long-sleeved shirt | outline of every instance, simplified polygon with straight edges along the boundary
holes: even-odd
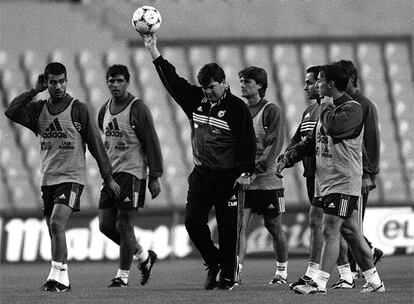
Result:
[[[150,177],[161,177],[163,172],[163,162],[161,149],[159,139],[154,124],[152,116],[148,108],[142,100],[135,98],[132,94],[128,94],[124,109],[123,109],[117,113],[113,113],[114,116],[125,110],[129,105],[132,102],[131,108],[129,114],[129,121],[124,123],[128,123],[134,132],[136,137],[138,140],[145,156],[145,161],[148,166]],[[101,108],[98,114],[98,127],[105,133],[103,122],[104,124],[104,117],[107,110],[110,105],[111,100],[108,100]],[[126,151],[120,151],[121,154]]]
[[[234,169],[239,170],[240,173],[244,172],[253,173],[255,168],[255,156],[256,146],[254,130],[250,113],[245,103],[240,99],[227,90],[220,100],[215,103],[208,102],[205,97],[202,88],[196,85],[192,85],[185,79],[179,76],[176,72],[175,67],[161,56],[158,56],[153,62],[164,86],[172,97],[181,107],[189,119],[192,131],[191,133],[194,162],[196,166],[201,166],[211,170],[217,170]]]
[[[316,177],[319,187],[322,196],[333,193],[338,193],[360,196],[362,175],[362,152],[363,118],[361,105],[345,94],[334,101],[334,104],[328,103],[322,104],[320,118],[315,130],[303,141],[293,146],[291,150],[287,151],[286,156],[289,166],[298,161],[305,155],[316,154]]]
[[[370,100],[357,90],[351,97],[356,101],[361,104],[363,113],[364,130],[363,143],[363,177],[370,177],[374,181],[375,175],[379,173],[380,153],[380,133],[378,125],[378,115],[377,110],[374,104]]]
[[[276,159],[281,151],[284,141],[284,119],[281,111],[279,107],[263,98],[256,105],[248,105],[253,118],[253,124],[255,129],[257,146],[256,153],[256,168],[255,172],[257,175],[248,189],[252,190],[256,189],[265,190],[279,189],[283,188],[283,183],[281,179],[275,175],[276,167]]]
[[[96,125],[90,115],[86,104],[74,99],[71,116],[74,125],[81,135],[84,144],[87,144],[89,150],[92,156],[96,159],[102,178],[105,179],[111,175],[112,169],[109,159],[104,147]],[[32,89],[14,98],[7,108],[5,114],[8,118],[17,123],[32,130],[39,137],[39,117],[44,106],[49,100],[33,100],[36,95],[36,91]],[[67,93],[60,102],[64,103],[68,105],[73,98]]]
[[[310,106],[306,108],[302,115],[301,123],[299,125],[288,146],[285,150],[285,152],[289,150],[296,144],[306,139],[307,135],[311,133],[314,129],[319,119],[320,111],[320,102],[313,102]],[[302,160],[304,171],[303,176],[308,178],[309,177],[314,177],[315,173],[316,166],[315,161],[315,155],[310,156],[304,156]]]

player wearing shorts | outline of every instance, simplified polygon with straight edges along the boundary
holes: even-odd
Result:
[[[363,169],[361,193],[362,204],[358,210],[361,229],[363,232],[362,225],[369,194],[370,191],[376,188],[375,180],[376,176],[379,172],[380,148],[380,135],[378,123],[378,116],[375,104],[366,97],[357,89],[358,71],[352,62],[348,60],[342,60],[335,63],[346,69],[350,78],[347,86],[346,91],[354,100],[361,104],[363,115],[364,128],[363,145]],[[357,272],[355,260],[352,255],[345,240],[341,237],[341,245],[340,254],[338,260],[338,268],[340,275],[339,281],[334,284],[331,288],[352,288],[355,286],[353,278]],[[379,261],[383,254],[382,250],[374,247],[365,236],[366,240],[371,249],[373,257],[374,265]]]
[[[303,155],[316,155],[316,179],[321,193],[324,212],[322,220],[323,242],[319,271],[315,279],[303,285],[294,286],[293,290],[297,293],[307,294],[326,293],[326,286],[339,254],[340,239],[341,233],[347,241],[358,264],[362,270],[367,282],[361,292],[384,292],[385,289],[371,258],[369,246],[364,239],[358,225],[357,204],[361,191],[362,173],[362,158],[363,118],[361,105],[352,99],[345,91],[349,79],[345,69],[337,65],[322,66],[318,76],[317,87],[320,96],[332,98],[321,102],[321,108],[320,119],[316,126],[315,131],[303,141],[297,144],[284,155],[283,163],[289,166],[301,159]],[[281,171],[279,165],[277,171]]]
[[[309,213],[310,241],[310,252],[308,266],[304,275],[296,281],[288,285],[291,289],[298,285],[303,285],[315,277],[319,268],[319,264],[323,240],[322,235],[322,225],[323,205],[318,193],[318,188],[315,192],[315,155],[304,156],[302,160],[304,171],[303,175],[306,179],[306,185],[308,197],[310,205]],[[313,131],[319,118],[320,110],[320,99],[316,85],[318,75],[320,66],[311,66],[306,71],[304,89],[311,104],[305,110],[302,115],[302,119],[285,152],[289,150],[296,144],[306,139],[307,135]],[[282,154],[279,158],[283,158]]]
[[[269,283],[272,284],[286,284],[287,274],[287,247],[285,234],[282,225],[282,216],[285,211],[285,205],[283,184],[282,179],[275,175],[276,165],[276,159],[282,148],[284,140],[284,119],[280,108],[275,105],[264,98],[268,84],[266,71],[261,68],[251,66],[239,72],[240,83],[241,87],[241,94],[247,101],[248,107],[252,116],[256,137],[256,149],[255,170],[254,179],[245,194],[245,206],[242,229],[240,234],[239,271],[238,283],[240,284],[240,278],[247,247],[246,240],[246,230],[249,224],[252,214],[258,214],[263,216],[264,221],[264,225],[271,235],[273,243],[273,247],[276,257],[276,270],[274,276]]]
[[[111,176],[112,168],[97,129],[91,117],[85,104],[75,99],[66,93],[67,75],[65,66],[58,62],[54,62],[47,65],[43,74],[39,75],[37,82],[34,88],[14,98],[7,108],[5,114],[9,119],[26,127],[33,131],[39,139],[40,143],[41,171],[41,186],[43,209],[51,240],[51,269],[46,282],[40,289],[44,291],[62,292],[71,290],[68,273],[66,236],[65,235],[66,225],[72,213],[80,210],[80,198],[83,188],[85,177],[85,145],[96,160],[109,195],[118,196],[120,189]],[[51,98],[45,100],[33,100],[36,95],[47,89]]]
[[[157,257],[156,253],[151,250],[144,250],[137,241],[134,232],[134,222],[138,213],[138,209],[144,207],[147,175],[148,175],[148,187],[153,199],[158,196],[161,190],[158,179],[162,174],[162,155],[159,141],[150,111],[143,101],[134,97],[128,90],[130,79],[130,74],[127,67],[123,65],[112,65],[108,70],[106,75],[107,85],[112,97],[102,107],[98,116],[98,124],[104,135],[104,143],[114,171],[114,178],[121,188],[121,194],[116,198],[112,197],[106,186],[102,189],[99,204],[99,219],[101,232],[120,246],[119,251],[119,268],[116,275],[108,287],[127,287],[130,269],[134,255],[137,257],[141,274],[141,285],[145,285],[150,277],[152,269]]]

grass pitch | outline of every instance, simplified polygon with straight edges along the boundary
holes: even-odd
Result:
[[[382,294],[360,294],[359,291],[366,280],[360,278],[356,283],[356,289],[350,290],[330,290],[324,295],[296,295],[285,285],[268,285],[274,271],[274,262],[268,258],[247,258],[243,272],[243,284],[232,291],[213,290],[207,291],[202,288],[206,273],[200,259],[188,259],[172,261],[160,261],[155,264],[152,277],[147,285],[143,286],[139,285],[140,273],[134,265],[131,269],[129,288],[106,288],[117,271],[117,262],[93,263],[69,263],[69,273],[73,292],[62,293],[40,292],[40,286],[44,283],[50,268],[49,263],[5,264],[1,265],[1,272],[0,303],[4,304],[13,303],[77,303],[99,304],[134,303],[152,303],[156,304],[183,303],[191,303],[195,304],[204,303],[255,303],[259,304],[270,303],[296,303],[317,304],[326,303],[345,303],[349,304],[370,303],[414,303],[414,256],[398,256],[394,257],[385,257],[377,266],[380,275],[385,284],[386,292]],[[306,271],[307,262],[306,258],[291,258],[288,265],[289,281],[294,281]],[[338,277],[336,269],[329,282],[328,286],[334,283]]]

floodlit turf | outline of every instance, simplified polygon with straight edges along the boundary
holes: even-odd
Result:
[[[259,304],[266,303],[304,303],[308,304],[319,303],[345,303],[349,304],[368,303],[414,303],[414,256],[398,256],[396,257],[385,257],[377,266],[386,288],[386,294],[360,294],[359,290],[366,280],[361,279],[357,280],[357,288],[352,290],[330,290],[324,295],[297,295],[290,291],[287,285],[268,285],[268,281],[272,277],[274,269],[273,260],[261,258],[262,259],[247,258],[243,272],[243,284],[232,291],[211,290],[207,291],[202,288],[206,273],[202,261],[197,259],[172,261],[161,261],[155,264],[152,277],[147,286],[139,286],[140,274],[134,265],[131,271],[129,288],[115,289],[106,287],[117,271],[117,262],[95,263],[70,263],[69,271],[72,287],[72,292],[66,293],[54,293],[40,291],[40,287],[44,282],[49,270],[49,263],[21,264],[2,264],[0,270],[1,279],[0,296],[0,303],[4,304],[13,303],[89,303],[94,304],[125,303],[161,303],[165,304],[174,303],[255,303]],[[288,281],[293,281],[305,271],[307,261],[303,258],[292,258],[289,262],[289,274]],[[336,269],[329,283],[329,286],[334,283],[338,275]]]

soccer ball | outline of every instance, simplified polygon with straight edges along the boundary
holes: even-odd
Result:
[[[157,9],[151,6],[140,6],[134,13],[132,17],[132,24],[134,28],[138,33],[145,34],[153,33],[157,31],[160,27],[162,20],[161,15]]]

